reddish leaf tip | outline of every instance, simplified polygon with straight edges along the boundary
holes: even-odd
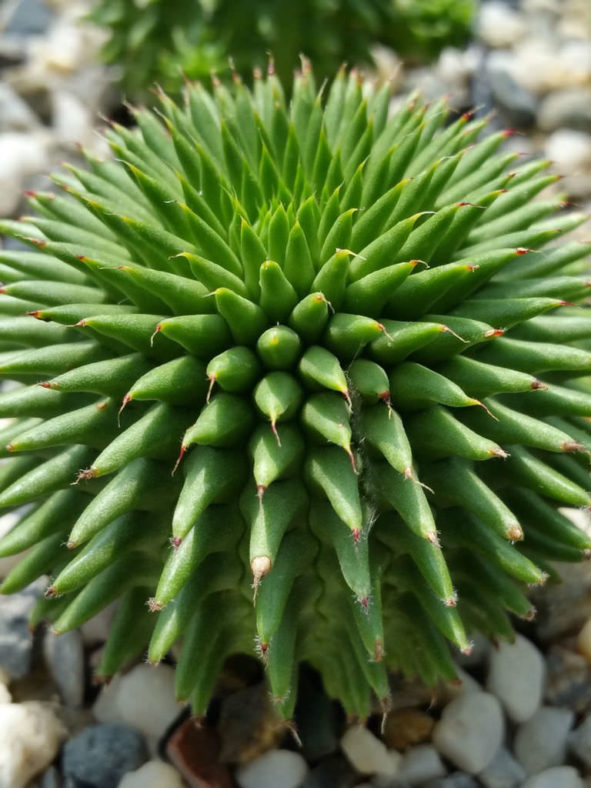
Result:
[[[508,528],[507,533],[507,538],[511,541],[519,541],[523,540],[524,536],[523,531],[519,523],[514,523]]]
[[[154,597],[150,597],[146,603],[148,607],[150,613],[160,612],[163,609],[164,605],[156,600]]]

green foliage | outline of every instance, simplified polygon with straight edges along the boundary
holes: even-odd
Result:
[[[14,417],[1,435],[0,508],[31,505],[0,543],[0,557],[26,551],[0,589],[9,594],[46,573],[53,578],[31,621],[50,618],[57,633],[77,627],[116,598],[120,604],[97,675],[104,680],[147,649],[150,662],[159,662],[180,638],[177,693],[203,714],[226,656],[259,649],[279,712],[289,718],[295,704],[298,664],[305,659],[320,671],[327,689],[350,713],[366,716],[373,695],[387,703],[387,667],[433,682],[455,676],[449,643],[467,652],[471,632],[511,639],[509,614],[532,616],[526,587],[545,582],[552,560],[577,561],[591,544],[559,511],[560,506],[589,506],[591,319],[579,304],[588,297],[587,244],[574,242],[542,248],[585,220],[581,213],[562,214],[562,198],[531,199],[555,180],[544,161],[521,165],[512,154],[499,153],[505,132],[478,139],[486,121],[450,117],[445,101],[425,107],[413,97],[391,118],[388,94],[341,72],[325,97],[306,68],[288,105],[276,76],[257,80],[254,87],[215,85],[213,97],[197,84],[188,86],[183,110],[161,93],[161,115],[137,111],[137,130],[113,125],[106,133],[118,161],[100,161],[87,154],[88,166],[54,178],[63,194],[32,194],[36,216],[0,226],[33,250],[1,252],[0,375],[17,383],[0,396],[0,417]]]
[[[121,66],[123,88],[135,96],[157,82],[167,90],[177,92],[182,83],[181,72],[191,79],[209,78],[211,72],[226,72],[230,57],[239,75],[248,76],[254,67],[265,69],[268,51],[272,53],[279,78],[286,87],[290,85],[294,69],[299,67],[302,53],[314,62],[317,76],[332,78],[342,63],[359,64],[371,62],[371,46],[378,42],[392,47],[413,61],[434,58],[444,46],[462,45],[468,37],[475,9],[475,0],[301,0],[295,3],[284,0],[255,0],[241,4],[230,0],[97,0],[89,19],[109,30],[109,40],[103,51],[105,61]]]

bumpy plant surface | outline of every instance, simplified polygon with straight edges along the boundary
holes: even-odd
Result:
[[[277,72],[284,85],[291,85],[292,71],[299,65],[301,53],[313,59],[317,77],[333,77],[342,61],[357,64],[371,62],[371,46],[377,43],[393,46],[402,56],[420,60],[432,58],[445,46],[461,45],[468,37],[475,9],[475,0],[299,0],[293,3],[282,0],[251,0],[245,3],[232,0],[96,0],[90,19],[108,30],[109,38],[103,50],[105,60],[120,67],[123,87],[133,95],[148,89],[155,79],[168,90],[177,91],[182,84],[181,70],[192,79],[208,77],[211,71],[226,72],[230,56],[240,74],[250,72],[254,65],[265,66],[266,52],[270,50],[275,56]]]
[[[87,154],[88,167],[54,178],[64,194],[33,193],[37,215],[1,227],[29,244],[33,251],[1,251],[0,375],[16,383],[0,396],[0,416],[13,418],[1,432],[0,508],[20,507],[20,521],[0,542],[0,557],[27,551],[0,588],[10,594],[47,573],[51,584],[32,615],[33,625],[47,616],[58,633],[77,627],[114,600],[120,600],[97,676],[107,678],[137,655],[157,664],[180,638],[177,695],[204,712],[225,657],[237,651],[261,656],[281,715],[293,712],[298,664],[305,660],[319,671],[329,692],[351,713],[366,716],[373,698],[388,699],[387,668],[400,669],[432,683],[455,676],[449,643],[468,651],[471,631],[511,639],[509,614],[533,616],[525,591],[553,574],[549,560],[577,561],[591,544],[557,507],[588,507],[591,398],[591,321],[586,310],[588,244],[573,242],[542,248],[582,222],[581,214],[564,212],[561,197],[533,198],[557,179],[544,160],[522,164],[514,153],[497,152],[508,132],[478,138],[487,121],[449,115],[444,101],[427,107],[413,98],[388,118],[390,95],[341,72],[326,95],[317,92],[310,72],[297,79],[289,107],[274,75],[256,82],[252,93],[242,85],[189,86],[184,109],[161,95],[160,115],[138,110],[136,130],[114,126],[106,132],[117,160],[100,161]]]

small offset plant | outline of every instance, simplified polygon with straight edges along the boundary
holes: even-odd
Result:
[[[250,73],[254,64],[264,68],[267,50],[274,52],[276,72],[286,88],[291,87],[292,72],[299,65],[301,53],[313,60],[317,77],[333,77],[342,61],[352,64],[372,63],[371,48],[376,43],[392,46],[404,57],[419,61],[436,57],[444,46],[461,46],[468,38],[475,11],[475,0],[301,0],[292,3],[273,0],[251,0],[247,3],[238,3],[233,0],[96,0],[90,19],[108,30],[109,38],[102,51],[106,62],[120,65],[122,87],[133,96],[145,92],[155,80],[169,91],[178,91],[182,84],[182,73],[192,79],[208,79],[211,71],[227,72],[229,57],[240,74]]]
[[[88,166],[54,178],[64,194],[32,193],[36,215],[1,227],[30,245],[33,251],[1,251],[0,375],[16,383],[0,396],[0,416],[14,418],[1,433],[0,507],[25,507],[18,523],[0,542],[1,557],[27,551],[0,588],[10,594],[46,574],[52,579],[30,622],[49,619],[58,634],[79,626],[116,599],[118,606],[97,676],[105,680],[137,656],[156,664],[182,639],[176,674],[177,696],[204,714],[225,658],[236,652],[260,655],[280,715],[293,715],[299,663],[308,661],[350,714],[367,716],[374,697],[387,704],[389,667],[433,683],[456,675],[449,644],[468,652],[470,632],[512,639],[509,613],[526,619],[535,614],[525,592],[554,574],[550,560],[578,561],[591,543],[557,508],[589,506],[591,321],[581,304],[589,294],[585,243],[571,242],[539,250],[584,221],[579,213],[562,214],[562,197],[532,198],[558,179],[543,160],[521,165],[516,154],[499,152],[508,131],[478,138],[487,120],[450,116],[444,100],[427,107],[414,97],[389,118],[389,94],[341,71],[325,96],[307,68],[296,80],[289,105],[274,74],[256,81],[252,92],[237,80],[231,87],[188,85],[184,108],[162,95],[160,113],[136,111],[137,130],[113,126],[106,132],[117,160],[99,161],[87,152]]]

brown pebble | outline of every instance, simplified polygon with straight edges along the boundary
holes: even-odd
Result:
[[[217,728],[221,741],[220,761],[224,763],[243,764],[277,746],[286,729],[285,725],[277,715],[270,698],[268,686],[265,681],[243,689],[226,697],[222,702]]]
[[[414,745],[430,741],[435,721],[429,714],[416,709],[401,709],[392,712],[387,716],[383,735],[387,746],[396,750],[403,751]]]
[[[190,718],[176,729],[168,741],[166,749],[168,757],[181,774],[191,788],[233,788],[234,784],[228,768],[219,762],[220,743],[217,733],[197,718]]]

